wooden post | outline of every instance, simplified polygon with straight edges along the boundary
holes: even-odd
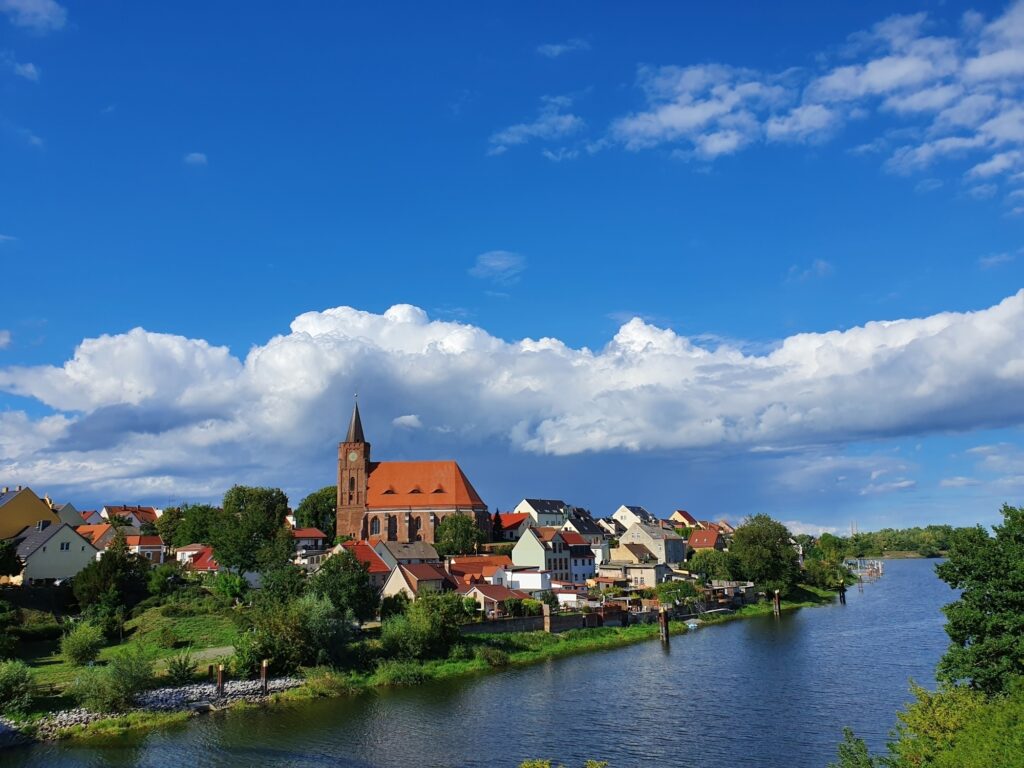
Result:
[[[217,664],[217,674],[216,687],[217,695],[220,697],[224,695],[224,668],[223,664]]]
[[[781,612],[781,599],[779,590],[775,590],[773,598],[773,612],[776,617],[780,616]]]
[[[214,666],[215,665],[212,664],[208,665],[208,680],[213,680],[214,678]]]
[[[261,687],[262,694],[266,696],[268,692],[268,660],[264,659],[261,663],[260,673]]]
[[[660,607],[659,612],[659,627],[661,640],[663,644],[668,645],[670,641],[669,628],[669,619],[667,610],[663,607]]]
[[[552,632],[551,615],[551,606],[545,603],[542,606],[543,621],[544,631],[549,634]]]

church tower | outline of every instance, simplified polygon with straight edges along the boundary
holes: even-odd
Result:
[[[370,457],[370,443],[366,443],[357,402],[354,406],[345,440],[339,444],[338,465],[337,502],[336,535],[347,535],[359,539],[364,538],[364,521],[367,508],[367,494]]]

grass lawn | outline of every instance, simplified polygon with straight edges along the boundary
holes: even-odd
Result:
[[[200,652],[207,648],[228,653],[239,633],[229,612],[196,616],[170,617],[161,615],[159,609],[154,608],[127,622],[124,642],[110,645],[100,650],[98,662],[102,663],[130,643],[136,642],[151,649],[158,662],[158,671],[162,666],[159,661],[180,652],[184,647],[191,646],[197,657],[207,658]],[[66,662],[60,654],[60,640],[24,640],[18,643],[18,656],[31,665],[35,683],[41,686],[53,686],[62,690],[73,682],[80,668]],[[173,637],[174,646],[167,647]]]

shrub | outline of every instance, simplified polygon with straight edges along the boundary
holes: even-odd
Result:
[[[392,617],[404,614],[410,603],[408,596],[403,592],[399,592],[393,595],[382,599],[380,609],[380,617],[382,622]]]
[[[197,669],[197,663],[191,655],[191,646],[181,652],[169,658],[167,662],[167,676],[170,682],[174,685],[185,685],[192,681]]]
[[[131,708],[137,695],[149,686],[153,678],[153,660],[149,653],[139,646],[129,646],[112,658],[107,667],[92,667],[82,671],[71,686],[71,695],[83,707],[94,712],[121,712]]]
[[[339,695],[357,693],[365,687],[352,673],[339,672],[330,668],[318,667],[306,672],[304,676],[305,686],[309,693],[314,697],[334,697]]]
[[[463,661],[468,660],[474,657],[474,653],[470,647],[464,643],[458,643],[452,647],[447,658],[454,661]]]
[[[213,592],[221,597],[233,600],[239,599],[244,596],[248,588],[248,584],[242,576],[234,573],[225,572],[216,574],[210,581],[210,585]]]
[[[476,658],[486,663],[492,667],[506,666],[509,662],[509,655],[504,651],[500,649],[488,646],[484,646],[477,649]]]
[[[164,626],[149,635],[158,647],[168,649],[174,648],[178,644],[179,639],[173,628],[169,626]]]
[[[340,659],[348,642],[350,623],[348,617],[339,613],[328,598],[307,594],[285,605],[270,601],[261,603],[252,610],[250,631],[242,633],[235,645],[234,666],[239,673],[250,674],[258,670],[263,659],[269,659],[273,673],[291,673],[300,666],[329,663]]]
[[[80,621],[75,623],[63,637],[61,641],[61,654],[69,663],[80,666],[95,660],[104,643],[104,636],[100,627],[88,621]]]
[[[420,664],[410,661],[388,660],[380,663],[376,672],[377,680],[383,685],[395,686],[416,685],[425,681],[429,677]]]
[[[28,666],[18,659],[10,661],[0,662],[0,712],[6,713],[23,712],[27,710],[31,703],[31,673]]]
[[[153,568],[149,573],[147,581],[147,587],[149,594],[155,597],[161,597],[169,595],[179,589],[183,582],[181,567],[178,563],[163,563]]]
[[[524,599],[522,602],[522,608],[525,616],[534,616],[541,615],[543,611],[542,607],[544,603],[540,601],[532,599]]]

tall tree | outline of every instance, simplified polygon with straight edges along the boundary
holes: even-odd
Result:
[[[504,526],[500,511],[496,511],[493,519],[492,530],[492,540],[496,542],[504,540]]]
[[[336,526],[337,486],[331,485],[322,488],[307,495],[300,503],[295,511],[295,516],[298,527],[314,527],[333,537]]]
[[[0,540],[0,576],[16,576],[22,572],[24,565],[18,555],[15,543],[10,540]]]
[[[749,518],[737,528],[730,546],[730,552],[734,557],[742,576],[771,590],[779,589],[782,594],[788,593],[797,582],[800,572],[798,555],[791,542],[792,535],[785,525],[764,514],[759,514]]]
[[[995,536],[991,536],[980,526],[956,531],[952,534],[947,560],[936,567],[939,577],[953,588],[961,591],[960,598],[943,609],[948,619],[946,630],[953,642],[939,663],[938,678],[951,683],[964,682],[989,694],[1001,692],[1014,676],[1024,674],[1024,573],[1024,508],[1003,505],[1001,512],[1004,523],[994,527]]]
[[[686,564],[686,568],[689,572],[698,574],[705,580],[731,580],[735,577],[733,559],[729,553],[711,549],[697,551]]]
[[[197,543],[210,544],[212,540],[211,532],[215,525],[219,512],[216,508],[206,504],[186,504],[166,509],[157,522],[157,530],[166,543],[176,547]]]
[[[475,552],[478,546],[486,541],[485,535],[477,525],[475,519],[467,515],[454,514],[444,518],[438,526],[435,536],[435,548],[440,556],[467,554]]]
[[[371,586],[367,567],[346,549],[324,561],[312,579],[311,588],[315,594],[326,596],[342,614],[349,612],[360,622],[372,619],[377,610],[379,602],[376,589]]]
[[[240,573],[257,571],[266,562],[267,550],[283,527],[288,510],[288,498],[281,489],[239,486],[234,486],[225,495],[221,512],[216,515],[210,538],[219,563]]]
[[[129,608],[147,595],[150,561],[129,552],[123,532],[118,530],[110,544],[99,559],[90,563],[78,573],[73,581],[73,593],[83,609],[106,601],[111,607]]]

